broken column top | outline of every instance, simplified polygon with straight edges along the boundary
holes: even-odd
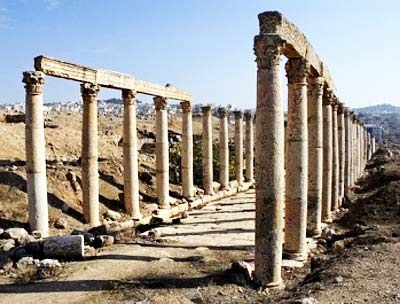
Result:
[[[320,76],[324,78],[325,85],[335,91],[335,86],[332,78],[327,66],[323,63],[315,52],[312,46],[308,41],[305,35],[292,23],[283,16],[280,12],[274,11],[268,11],[258,15],[260,30],[260,35],[271,38],[275,42],[278,38],[286,44],[283,50],[283,54],[289,58],[296,58],[301,57],[306,59],[311,66],[316,76]]]

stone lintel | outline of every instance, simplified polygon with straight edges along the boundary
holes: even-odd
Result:
[[[51,76],[82,82],[86,82],[96,84],[103,87],[118,89],[127,89],[134,90],[139,93],[156,96],[160,96],[165,98],[177,100],[192,100],[192,95],[188,93],[172,87],[168,87],[144,81],[137,80],[132,76],[128,74],[105,70],[91,68],[68,62],[45,56],[37,56],[34,60],[35,69]]]
[[[285,18],[280,12],[274,11],[268,11],[270,12],[265,12],[258,15],[260,28],[260,35],[268,36],[272,35],[276,37],[277,34],[282,40],[286,42],[282,53],[289,58],[294,58],[301,57],[306,59],[317,74],[316,76],[320,76],[324,78],[325,84],[331,89],[335,90],[335,86],[331,75],[326,65],[322,62],[305,36],[296,26]]]

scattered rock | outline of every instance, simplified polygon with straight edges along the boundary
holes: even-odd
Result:
[[[66,219],[62,218],[57,218],[54,223],[54,227],[58,229],[67,229],[68,227],[68,223]]]
[[[4,252],[8,252],[10,250],[15,247],[15,240],[11,239],[2,239],[4,240],[0,240],[0,250]]]
[[[254,266],[251,264],[247,262],[240,260],[239,261],[235,261],[231,266],[231,272],[235,274],[243,276],[246,281],[249,282],[253,279],[253,270]]]
[[[336,278],[335,276],[334,282],[338,284],[343,282],[343,277],[341,276],[337,276]]]
[[[309,298],[304,298],[299,302],[302,304],[319,304],[319,303],[316,299],[312,297],[307,297]]]
[[[140,237],[149,240],[156,240],[160,239],[162,235],[160,231],[158,229],[154,228],[155,229],[151,229],[140,234]]]
[[[10,228],[6,230],[0,235],[1,240],[2,239],[12,239],[19,243],[23,243],[26,238],[27,236],[28,238],[28,232],[23,228]]]
[[[345,244],[344,240],[340,240],[333,243],[332,247],[332,251],[335,253],[338,253],[344,250],[345,248]]]
[[[38,265],[40,267],[46,267],[50,268],[57,267],[61,267],[61,266],[60,262],[56,259],[44,259],[40,261]]]
[[[92,242],[92,246],[95,248],[100,248],[112,245],[114,242],[114,237],[109,235],[98,235],[100,236],[96,236],[94,241]]]
[[[329,227],[325,227],[322,231],[321,236],[321,238],[327,240],[325,241],[330,241],[332,240],[334,235],[336,234],[334,229]]]
[[[104,216],[113,220],[118,220],[122,218],[122,215],[119,213],[115,211],[108,209],[107,210],[104,214]]]
[[[29,265],[35,265],[39,263],[39,260],[29,256],[28,257],[24,257],[18,260],[18,262],[16,264],[17,268],[21,268],[26,266]]]

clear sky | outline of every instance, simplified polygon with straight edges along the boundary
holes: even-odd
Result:
[[[33,57],[42,54],[94,67],[129,73],[140,79],[163,84],[168,83],[193,93],[195,102],[225,104],[231,104],[239,108],[255,108],[256,68],[253,51],[253,38],[258,32],[258,13],[270,10],[279,10],[303,31],[323,61],[327,63],[336,83],[338,97],[352,107],[357,107],[386,102],[400,106],[400,0],[196,0],[0,0],[0,67],[1,71],[0,92],[0,103],[22,101],[24,97],[21,71],[33,69]],[[80,100],[79,83],[46,77],[45,102],[73,100]],[[102,90],[100,98],[120,97],[120,93],[114,90]]]

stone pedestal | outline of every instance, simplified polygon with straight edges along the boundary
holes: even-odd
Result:
[[[322,190],[323,166],[323,122],[322,105],[323,83],[323,79],[320,77],[316,78],[310,78],[308,85],[308,167],[308,198],[307,221],[307,235],[312,236],[319,235],[321,231]]]
[[[97,111],[97,95],[99,90],[99,86],[88,83],[83,83],[81,86],[81,91],[83,102],[83,115],[82,138],[82,201],[84,217],[91,226],[96,226],[100,225],[99,216],[99,191],[98,168],[98,134]]]
[[[253,121],[253,116],[251,112],[246,112],[244,115],[246,125],[245,146],[245,181],[248,182],[253,182],[254,180],[254,173],[253,175],[254,167],[253,165],[254,161],[254,142]]]
[[[339,199],[338,195],[339,193],[338,189],[339,181],[339,160],[338,137],[338,127],[337,106],[337,102],[335,99],[335,103],[332,106],[332,149],[333,153],[332,158],[332,192],[331,211],[337,211],[339,204]]]
[[[256,36],[254,45],[257,65],[257,90],[256,147],[255,154],[256,164],[255,168],[256,178],[256,220],[255,243],[255,278],[263,287],[277,287],[282,285],[281,271],[282,261],[283,219],[284,191],[285,182],[284,177],[284,118],[280,94],[280,57],[283,45],[273,42],[262,36]]]
[[[212,138],[212,128],[211,109],[210,105],[202,107],[203,121],[202,146],[203,150],[202,149],[203,171],[203,187],[206,194],[213,194],[213,161]]]
[[[136,111],[136,103],[135,92],[131,90],[122,90],[122,97],[124,105],[123,138],[124,175],[124,204],[126,213],[134,219],[139,220],[142,218],[139,205],[139,190],[138,167],[138,157],[137,134]]]
[[[346,149],[345,138],[345,121],[343,104],[339,103],[338,112],[338,141],[339,161],[339,165],[338,188],[338,206],[339,208],[342,204],[344,198],[345,180],[345,153]]]
[[[169,194],[169,152],[168,129],[168,121],[167,102],[165,98],[158,96],[154,97],[154,101],[156,113],[156,172],[157,190],[157,194],[158,204],[160,208],[169,208],[170,199]]]
[[[243,182],[243,113],[240,111],[234,111],[235,123],[235,172],[236,180],[240,186]]]
[[[181,102],[182,112],[182,149],[181,147],[182,155],[181,161],[182,173],[182,194],[186,199],[190,199],[194,196],[193,175],[193,139],[192,116],[192,109],[190,100]]]
[[[332,160],[333,156],[332,147],[332,141],[333,137],[332,130],[332,104],[331,106],[332,98],[332,93],[327,90],[323,97],[323,180],[322,203],[322,221],[327,222],[332,222],[331,214],[332,192]]]
[[[309,67],[305,59],[289,59],[286,65],[286,69],[288,80],[288,124],[287,126],[288,148],[286,174],[286,192],[285,215],[285,234],[284,255],[292,259],[301,260],[305,260],[307,256],[306,227],[307,223],[307,197],[308,175],[308,136],[307,113],[307,75]]]
[[[226,108],[219,108],[218,113],[219,111],[220,124],[219,128],[219,132],[220,160],[220,181],[221,189],[227,189],[229,186],[229,148],[228,144],[229,142],[228,123],[227,119],[228,113]]]
[[[42,72],[23,72],[23,82],[25,85],[26,92],[25,107],[25,140],[26,162],[27,186],[29,217],[29,223],[31,231],[39,231],[45,237],[49,235],[48,219],[48,209],[47,190],[46,167],[45,142],[43,105],[43,97],[44,75]]]

